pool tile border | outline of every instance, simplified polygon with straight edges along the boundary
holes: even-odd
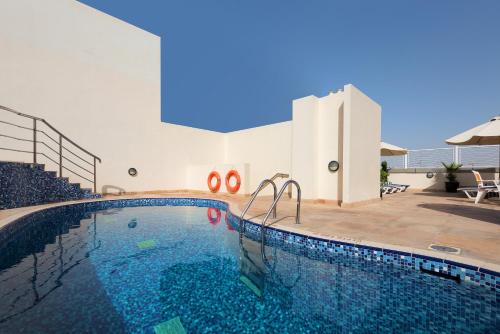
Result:
[[[441,258],[391,249],[335,240],[288,231],[270,226],[266,230],[266,242],[288,247],[296,247],[308,252],[313,251],[318,258],[325,259],[332,255],[352,257],[374,262],[389,264],[399,267],[430,271],[451,277],[458,278],[462,281],[473,283],[500,293],[500,273],[490,269]],[[227,211],[227,222],[237,228],[239,224],[239,217],[232,213],[228,203],[220,200],[197,198],[160,197],[156,198],[108,199],[73,203],[65,203],[52,207],[47,207],[15,218],[12,222],[0,227],[0,242],[10,237],[24,225],[15,223],[23,220],[35,214],[39,214],[56,208],[83,207],[87,210],[112,208],[146,206],[163,206],[161,205],[212,207]],[[248,220],[244,220],[245,234],[260,241],[260,225]]]

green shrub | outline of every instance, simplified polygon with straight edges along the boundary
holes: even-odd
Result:
[[[389,172],[388,166],[386,161],[384,161],[381,163],[380,176],[380,182],[385,183],[387,183],[388,182]]]

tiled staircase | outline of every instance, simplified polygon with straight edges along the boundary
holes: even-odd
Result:
[[[92,193],[91,189],[81,188],[79,183],[70,183],[67,177],[57,177],[56,172],[52,171],[45,171],[45,166],[42,164],[36,164],[13,162],[4,162],[0,161],[0,209],[6,209],[26,206],[81,199],[98,198],[102,195]]]

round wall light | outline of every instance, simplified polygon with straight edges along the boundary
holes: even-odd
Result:
[[[432,172],[427,172],[426,175],[427,178],[430,179],[434,177],[434,173]]]
[[[138,173],[136,169],[134,168],[129,168],[128,170],[128,174],[133,177],[137,176],[137,172]]]
[[[329,171],[334,172],[338,171],[338,170],[340,166],[338,162],[339,161],[330,161],[328,165],[328,167]]]

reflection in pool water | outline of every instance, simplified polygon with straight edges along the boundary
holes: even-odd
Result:
[[[319,255],[309,249],[294,246],[266,247],[264,261],[258,240],[239,236],[225,211],[219,208],[185,207],[140,207],[100,209],[96,207],[65,207],[24,220],[22,228],[3,242],[0,251],[0,332],[63,333],[97,332],[101,333],[146,332],[153,333],[154,326],[177,317],[189,333],[254,333],[311,333],[436,332],[485,333],[498,331],[500,311],[498,294],[478,286],[456,282],[406,269],[337,254]]]
[[[128,227],[131,228],[135,228],[137,225],[137,220],[138,219],[134,218],[128,223]]]

